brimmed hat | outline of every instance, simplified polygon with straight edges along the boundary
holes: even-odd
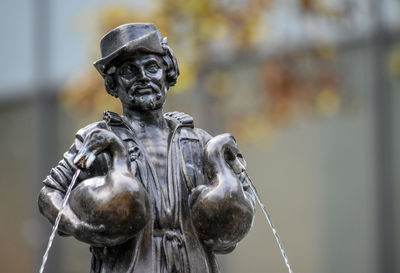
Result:
[[[159,54],[163,54],[164,50],[161,44],[162,40],[162,37],[160,32],[154,24],[146,23],[133,23],[122,25],[108,32],[101,40],[100,45],[102,58],[93,63],[94,65],[99,72],[103,77],[106,75],[106,70],[108,65],[119,56],[123,54],[130,53],[140,50],[146,52]]]

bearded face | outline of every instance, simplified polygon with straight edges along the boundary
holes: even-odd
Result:
[[[116,73],[116,78],[118,90],[118,96],[125,108],[138,111],[156,110],[161,108],[165,102],[167,90],[166,76],[163,61],[161,57],[155,54],[141,53],[122,60],[118,66]]]

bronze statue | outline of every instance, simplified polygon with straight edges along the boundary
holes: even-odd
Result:
[[[39,206],[41,213],[53,223],[62,205],[67,188],[78,168],[81,172],[62,215],[58,230],[60,235],[70,236],[89,244],[92,255],[91,273],[117,272],[136,273],[152,272],[157,273],[219,273],[215,258],[216,253],[230,253],[251,228],[255,211],[255,197],[249,186],[244,170],[245,163],[233,136],[228,134],[212,137],[205,131],[195,128],[192,117],[181,112],[163,113],[163,107],[168,89],[175,84],[179,74],[177,61],[167,41],[153,24],[136,23],[119,26],[104,36],[100,43],[102,56],[94,65],[104,79],[107,93],[120,99],[123,107],[123,115],[105,111],[102,121],[91,124],[77,132],[74,142],[63,158],[46,179],[39,196]]]

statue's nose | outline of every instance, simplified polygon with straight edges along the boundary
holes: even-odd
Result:
[[[139,72],[138,70],[137,81],[142,82],[149,82],[150,80],[146,73],[144,69],[144,67],[140,67]]]

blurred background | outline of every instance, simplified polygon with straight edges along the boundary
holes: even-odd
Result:
[[[285,246],[295,273],[379,273],[400,272],[400,115],[400,2],[396,0],[156,0],[141,1],[69,0],[3,0],[0,5],[0,114],[1,129],[0,154],[0,272],[38,272],[52,226],[38,213],[37,198],[41,182],[71,144],[77,130],[87,124],[101,119],[103,110],[120,111],[119,101],[107,95],[102,80],[91,64],[100,57],[98,40],[110,29],[127,22],[154,22],[168,38],[180,64],[181,74],[177,84],[168,94],[166,109],[183,111],[195,117],[196,126],[215,134],[233,132],[248,163],[248,171],[268,207]],[[287,272],[268,225],[259,208],[253,229],[232,254],[219,257],[222,272]],[[90,257],[88,246],[73,239],[56,237],[46,271],[54,273],[89,272]]]

